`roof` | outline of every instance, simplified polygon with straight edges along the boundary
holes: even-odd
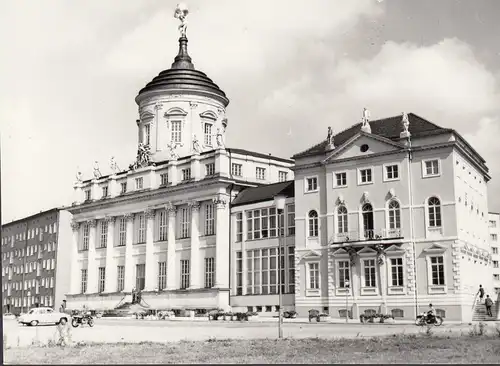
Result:
[[[224,92],[204,73],[195,69],[187,50],[188,39],[182,36],[179,40],[179,52],[170,68],[161,72],[138,93],[138,97],[147,92],[157,90],[166,90],[177,91],[181,90],[192,91],[201,91],[210,93],[215,98],[219,100],[226,106],[230,103]]]
[[[251,151],[237,148],[226,148],[227,151],[231,153],[238,154],[246,155],[260,158],[274,160],[292,164],[295,162],[291,159],[287,159],[279,157],[273,156],[270,154],[265,154]]]
[[[285,181],[287,182],[282,182],[255,187],[245,189],[239,193],[231,204],[232,207],[237,206],[254,203],[272,200],[275,196],[279,194],[283,194],[287,197],[294,197],[294,181]]]
[[[369,122],[372,134],[381,136],[393,140],[399,140],[402,129],[401,115],[375,120]],[[409,131],[412,137],[418,137],[438,133],[453,132],[452,129],[443,128],[413,113],[408,113],[409,125]],[[339,146],[343,144],[360,132],[362,123],[358,123],[335,135],[334,140],[335,145]],[[316,155],[325,153],[325,149],[327,142],[325,138],[323,141],[302,152],[296,154],[292,157],[293,159]]]
[[[24,223],[28,221],[36,218],[42,216],[53,213],[58,212],[65,209],[66,208],[61,208],[57,207],[45,211],[41,211],[38,213],[22,218],[9,222],[2,224],[2,229],[21,223]]]

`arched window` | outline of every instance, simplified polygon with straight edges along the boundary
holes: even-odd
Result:
[[[337,215],[338,222],[337,220],[338,228],[338,232],[339,234],[348,232],[348,212],[346,207],[342,205],[338,207],[337,212],[338,217]]]
[[[318,224],[318,214],[315,210],[311,210],[308,215],[309,225],[309,237],[318,237],[319,233]]]
[[[368,239],[372,239],[374,236],[374,225],[373,208],[371,204],[369,203],[365,203],[362,207],[363,226],[364,234],[364,238]]]
[[[428,199],[428,206],[429,222],[429,226],[432,227],[441,227],[441,208],[440,201],[437,197],[432,197]]]
[[[389,218],[389,228],[392,229],[400,229],[401,227],[401,217],[399,201],[398,203],[396,200],[392,200],[389,204],[388,208]]]

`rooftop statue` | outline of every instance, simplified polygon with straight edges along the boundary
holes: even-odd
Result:
[[[112,169],[113,174],[115,174],[119,172],[119,168],[116,162],[114,157],[111,157],[110,165],[111,171]]]
[[[176,147],[177,149],[177,144],[173,142],[171,142],[166,146],[169,148],[170,158],[172,160],[176,160],[180,157],[179,156],[175,151]]]
[[[409,126],[409,121],[408,114],[405,112],[403,112],[402,115],[402,120],[404,131],[404,132],[408,132]]]
[[[186,19],[189,13],[189,11],[187,7],[184,3],[179,3],[176,8],[173,16],[181,21],[181,23],[178,28],[182,37],[186,37],[187,23],[187,19]]]
[[[93,171],[95,179],[98,179],[102,177],[102,175],[100,171],[98,161],[95,161],[94,164],[94,171]]]
[[[192,148],[194,152],[198,154],[201,153],[201,149],[199,141],[196,136],[196,134],[194,134],[193,139],[192,145],[193,144]]]
[[[328,127],[327,142],[327,144],[332,145],[334,144],[334,136],[333,131],[331,127]]]
[[[77,173],[76,174],[76,179],[78,183],[81,183],[83,180],[83,176],[80,170],[78,169]]]
[[[141,141],[138,146],[138,150],[137,154],[136,161],[128,167],[132,170],[135,170],[144,167],[149,166],[151,162],[150,160],[151,156],[150,146],[145,144],[144,145]]]

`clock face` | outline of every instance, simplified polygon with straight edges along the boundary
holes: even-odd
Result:
[[[367,144],[363,144],[360,148],[360,151],[364,153],[364,152],[368,151],[369,147]]]

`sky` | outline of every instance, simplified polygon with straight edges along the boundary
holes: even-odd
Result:
[[[500,45],[499,0],[427,0],[411,1],[389,0],[192,0],[187,3],[190,10],[188,30],[189,52],[197,69],[203,71],[225,91],[230,100],[227,115],[229,122],[226,138],[226,145],[288,158],[325,138],[328,125],[337,132],[359,121],[363,108],[370,109],[372,119],[413,112],[443,127],[457,129],[487,161],[492,179],[489,184],[489,211],[500,211],[500,160],[496,160],[500,153]],[[94,161],[98,160],[105,175],[112,155],[121,167],[131,164],[136,156],[138,110],[134,99],[141,88],[161,71],[170,67],[178,47],[178,21],[173,15],[177,0],[5,0],[0,3],[0,81],[1,193],[2,224],[57,206],[71,205],[77,169],[90,178]]]

